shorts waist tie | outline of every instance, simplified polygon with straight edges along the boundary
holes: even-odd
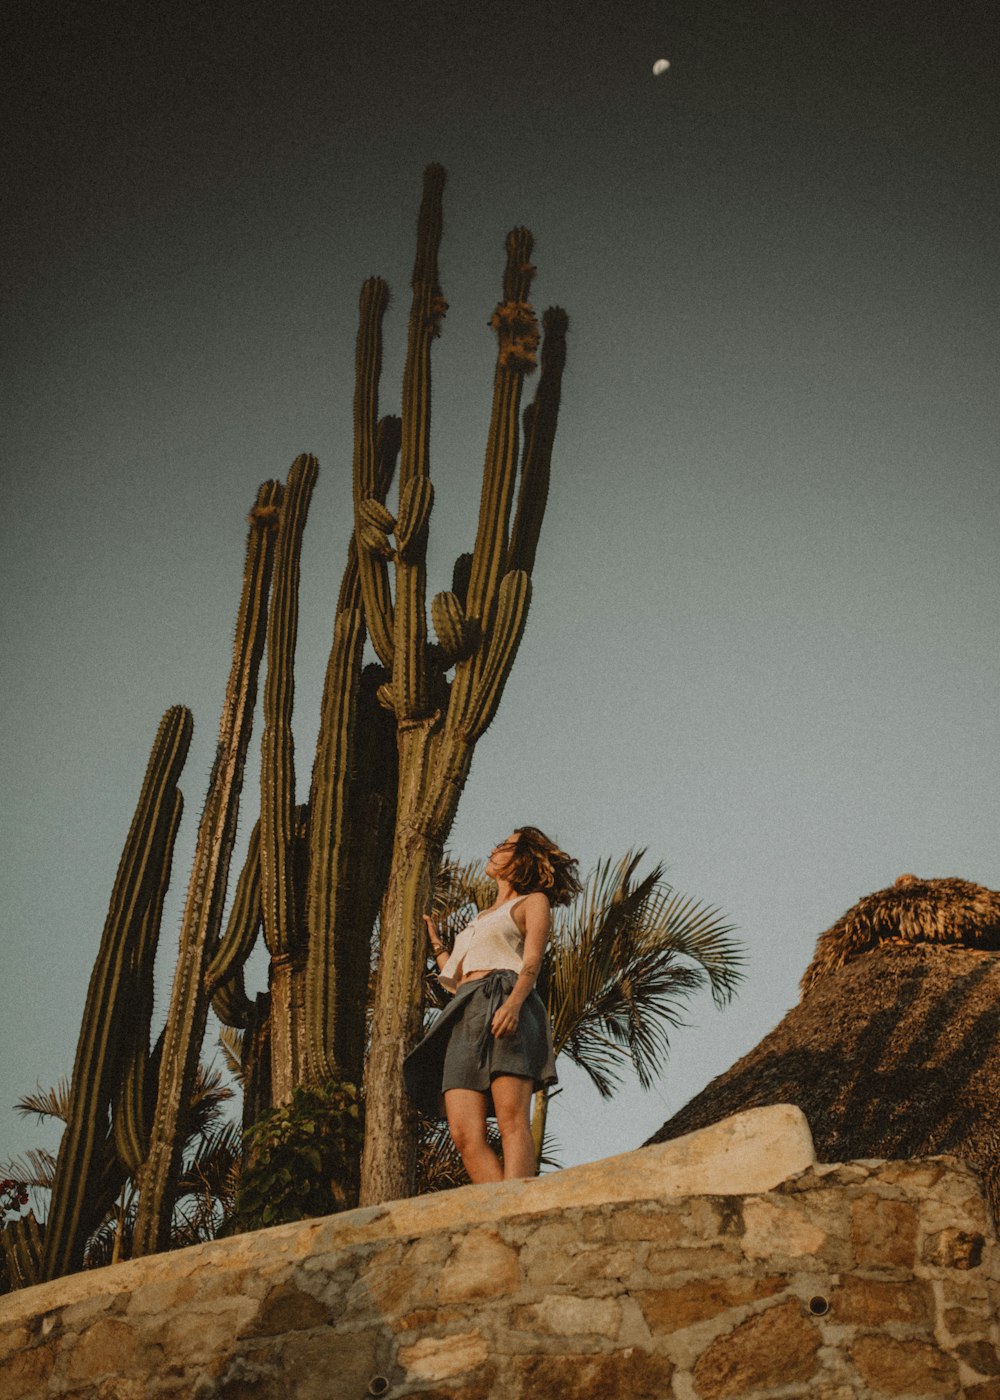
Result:
[[[479,1067],[483,1067],[487,1062],[492,1034],[492,1022],[496,1012],[506,999],[516,980],[517,974],[510,970],[497,969],[490,972],[484,977],[478,980],[487,998],[487,1012],[483,1030],[478,1043],[479,1056],[478,1061]]]

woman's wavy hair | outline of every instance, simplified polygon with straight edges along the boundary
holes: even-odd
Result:
[[[503,873],[518,894],[540,890],[545,893],[551,905],[568,905],[582,887],[578,874],[578,862],[561,849],[537,827],[528,825],[516,829],[512,844],[507,847],[508,864]]]

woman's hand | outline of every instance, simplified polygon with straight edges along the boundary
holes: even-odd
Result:
[[[500,1038],[513,1033],[517,1030],[520,1007],[509,1000],[503,1003],[495,1013],[491,1025],[492,1032],[495,1037]]]
[[[432,956],[436,959],[446,951],[438,936],[436,924],[432,918],[428,915],[423,915]]]

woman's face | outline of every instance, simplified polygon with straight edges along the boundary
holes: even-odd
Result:
[[[514,832],[505,840],[493,848],[486,864],[486,874],[494,878],[502,877],[510,864],[516,844],[518,833]]]

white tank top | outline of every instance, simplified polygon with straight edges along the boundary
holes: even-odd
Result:
[[[503,904],[480,914],[458,934],[447,962],[437,975],[440,982],[448,991],[455,992],[461,976],[469,972],[508,969],[520,973],[523,961],[524,938],[512,917],[513,907],[527,895],[516,895]]]

